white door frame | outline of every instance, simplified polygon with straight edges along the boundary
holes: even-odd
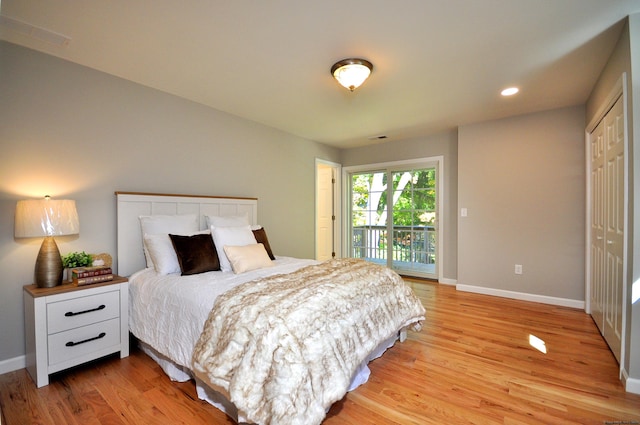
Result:
[[[336,258],[340,258],[342,254],[342,247],[343,245],[341,237],[342,221],[342,209],[341,202],[342,198],[341,193],[342,185],[341,181],[342,177],[342,168],[341,164],[317,158],[315,160],[315,206],[314,211],[315,215],[314,220],[315,225],[314,230],[315,240],[314,245],[315,259],[318,256],[317,245],[319,221],[318,212],[318,169],[320,165],[331,167],[334,171],[335,181],[333,193],[333,199],[335,219],[333,229],[333,244]]]

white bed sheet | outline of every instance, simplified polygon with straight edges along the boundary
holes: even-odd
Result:
[[[218,295],[245,282],[276,274],[289,273],[311,264],[317,264],[315,260],[301,259],[286,257],[277,257],[274,266],[237,275],[231,272],[211,272],[183,277],[178,274],[160,275],[150,268],[134,273],[130,278],[129,329],[136,337],[179,366],[190,369],[193,349],[201,333],[205,322]]]

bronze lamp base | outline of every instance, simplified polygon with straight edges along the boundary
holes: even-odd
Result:
[[[54,287],[62,283],[63,267],[60,253],[56,243],[52,236],[47,236],[44,239],[37,257],[35,268],[35,273],[34,277],[37,287],[46,288]]]

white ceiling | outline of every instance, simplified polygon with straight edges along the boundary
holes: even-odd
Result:
[[[168,0],[50,1],[40,0],[5,0],[1,2],[0,38],[222,110],[311,140],[342,147],[367,145],[371,136],[385,135],[391,140],[419,137],[462,125],[513,115],[584,103],[619,35],[623,18],[640,10],[640,0]],[[372,77],[352,94],[337,84],[329,73],[333,63],[346,57],[362,57],[374,63]],[[500,98],[500,89],[513,85],[520,86],[521,92],[513,98]],[[71,38],[67,45],[56,44],[58,34]]]

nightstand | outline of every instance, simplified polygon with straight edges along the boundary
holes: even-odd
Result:
[[[115,275],[112,281],[80,286],[65,284],[50,288],[39,288],[35,285],[24,286],[24,299],[26,346],[26,363],[27,369],[38,388],[48,385],[50,374],[117,352],[123,358],[129,356],[128,313],[128,279]]]

